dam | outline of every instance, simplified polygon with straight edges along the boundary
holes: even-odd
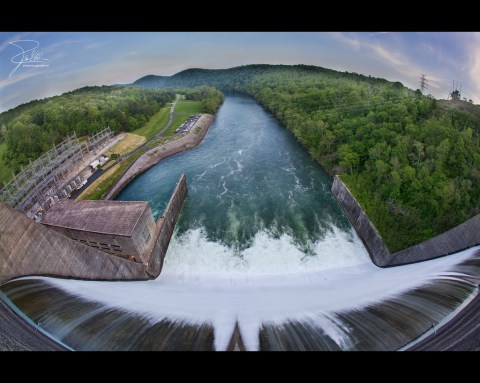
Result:
[[[0,201],[0,283],[23,276],[44,275],[59,277],[96,280],[143,280],[157,277],[160,273],[171,236],[187,193],[186,179],[183,173],[172,194],[164,215],[154,222],[147,202],[125,203],[102,201],[61,201],[51,208],[46,217],[44,224],[39,224]],[[133,226],[126,220],[135,218],[148,223]],[[147,235],[140,249],[135,249],[135,244]],[[122,236],[122,231],[135,231],[132,237]],[[134,252],[140,261],[135,261]],[[121,245],[103,243],[102,241]]]
[[[6,297],[44,330],[76,350],[398,350],[434,329],[439,329],[478,295],[479,247],[474,247],[452,255],[421,263],[382,269],[372,263],[367,249],[331,191],[332,181],[301,148],[290,133],[252,99],[244,96],[230,95],[226,99],[203,142],[195,149],[167,159],[136,178],[116,198],[120,201],[148,200],[155,220],[164,213],[180,172],[184,172],[189,179],[189,193],[172,236],[160,277],[153,280],[130,282],[86,281],[41,277],[29,277],[4,283],[1,288]]]
[[[38,223],[10,207],[5,202],[0,202],[0,284],[9,280],[23,276],[40,275],[68,278],[99,280],[144,280],[157,278],[160,274],[171,237],[187,193],[186,176],[182,174],[173,192],[164,214],[154,222],[148,202],[84,201],[59,201],[48,210],[42,224]],[[22,314],[9,307],[0,298],[0,349],[25,350],[57,350],[63,348],[48,338],[32,331],[31,327],[22,323]]]

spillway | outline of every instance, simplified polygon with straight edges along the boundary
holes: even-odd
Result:
[[[234,330],[238,328],[244,348],[248,350],[396,350],[422,335],[437,328],[476,295],[480,265],[479,248],[473,248],[457,254],[427,262],[381,270],[372,264],[365,248],[330,192],[331,180],[297,143],[293,136],[251,98],[237,95],[228,95],[205,139],[199,147],[163,161],[134,180],[117,198],[124,200],[149,200],[155,215],[161,215],[180,173],[187,173],[189,193],[166,256],[162,274],[155,281],[133,282],[94,282],[41,278],[25,278],[1,286],[6,295],[36,323],[69,346],[78,350],[228,350]]]

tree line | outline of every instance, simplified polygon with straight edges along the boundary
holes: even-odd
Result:
[[[435,99],[407,89],[400,83],[379,83],[366,80],[326,76],[294,75],[290,76],[263,76],[245,87],[247,91],[255,97],[290,129],[313,157],[331,174],[341,174],[341,178],[351,190],[380,232],[391,252],[422,242],[463,222],[480,211],[480,118],[476,115],[455,109],[451,110],[440,108]]]
[[[75,132],[78,136],[91,135],[108,126],[115,132],[135,130],[147,122],[151,116],[159,111],[166,103],[174,100],[175,95],[171,90],[151,89],[144,89],[128,87],[104,86],[100,87],[87,87],[43,100],[31,102],[0,114],[0,142],[6,142],[8,148],[2,160],[13,165],[16,171],[20,165],[28,164],[28,160],[35,160],[43,153]]]
[[[447,230],[480,212],[480,107],[458,100],[451,101],[438,100],[384,79],[304,65],[250,65],[221,70],[190,69],[169,77],[146,76],[128,87],[86,87],[63,95],[29,103],[0,114],[0,140],[7,143],[6,161],[17,158],[21,164],[35,158],[74,131],[79,135],[91,134],[109,125],[114,131],[130,131],[140,127],[166,103],[172,101],[175,93],[185,94],[187,98],[202,101],[205,112],[214,113],[223,101],[222,90],[243,92],[252,96],[291,130],[298,140],[329,174],[339,174],[358,200],[380,232],[390,250],[396,251],[430,238]]]
[[[203,112],[211,114],[215,114],[224,100],[224,96],[222,92],[214,87],[206,86],[200,86],[193,88],[183,88],[174,90],[177,93],[184,94],[186,98],[195,101],[202,101]]]

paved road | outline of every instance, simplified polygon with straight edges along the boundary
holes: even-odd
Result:
[[[162,135],[171,125],[175,116],[174,109],[178,100],[180,99],[179,95],[176,95],[176,98],[170,109],[170,116],[169,121],[165,127],[158,133],[153,137],[145,142],[141,145],[129,152],[122,156],[106,168],[102,170],[103,169],[98,169],[93,175],[89,177],[86,184],[82,186],[82,188],[72,194],[70,198],[75,199],[92,183],[103,174],[119,163],[121,161],[127,158],[134,153],[143,148],[149,143],[154,140],[162,137]],[[112,189],[118,181],[110,188]],[[162,138],[167,138],[166,136]],[[119,180],[122,178],[120,176]],[[127,168],[125,171],[129,169]]]
[[[128,157],[132,154],[136,152],[146,146],[152,141],[159,138],[166,138],[161,135],[171,126],[171,125],[175,116],[174,109],[178,100],[179,100],[179,95],[176,95],[176,98],[170,109],[170,116],[169,121],[165,127],[158,133],[154,136],[136,148],[122,156],[120,159],[113,164],[106,168],[105,171],[109,170],[112,167],[119,161],[124,159]]]
[[[480,351],[480,294],[476,294],[478,295],[455,317],[445,325],[429,336],[406,350],[410,351]]]
[[[170,112],[170,117],[169,121],[165,127],[150,140],[148,142],[154,139],[159,138],[160,138],[165,131],[170,127],[173,122],[174,117],[175,117],[174,109],[178,100],[179,100],[180,96],[180,95],[177,94],[174,102],[171,107]]]
[[[175,100],[172,105],[170,109],[170,116],[169,121],[166,125],[161,131],[141,145],[124,155],[107,168],[102,171],[102,174],[107,171],[121,161],[138,151],[145,147],[152,141],[159,138],[168,138],[161,135],[170,127],[173,122],[175,115],[174,111],[176,104],[180,97],[177,93]],[[110,188],[107,192],[102,199],[109,199],[110,192],[115,189],[117,185],[121,180],[123,176],[136,161],[133,161],[130,165]]]

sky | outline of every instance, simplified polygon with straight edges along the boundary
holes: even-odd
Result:
[[[422,73],[426,75],[429,86],[425,93],[429,93],[439,99],[447,98],[455,82],[462,95],[476,104],[480,103],[480,32],[233,32],[13,32],[0,32],[0,112],[4,111],[31,100],[44,98],[89,85],[106,85],[130,83],[148,74],[171,75],[188,68],[225,68],[249,64],[309,64],[342,71],[354,72],[401,82],[406,86],[413,89],[419,88],[419,78]]]

